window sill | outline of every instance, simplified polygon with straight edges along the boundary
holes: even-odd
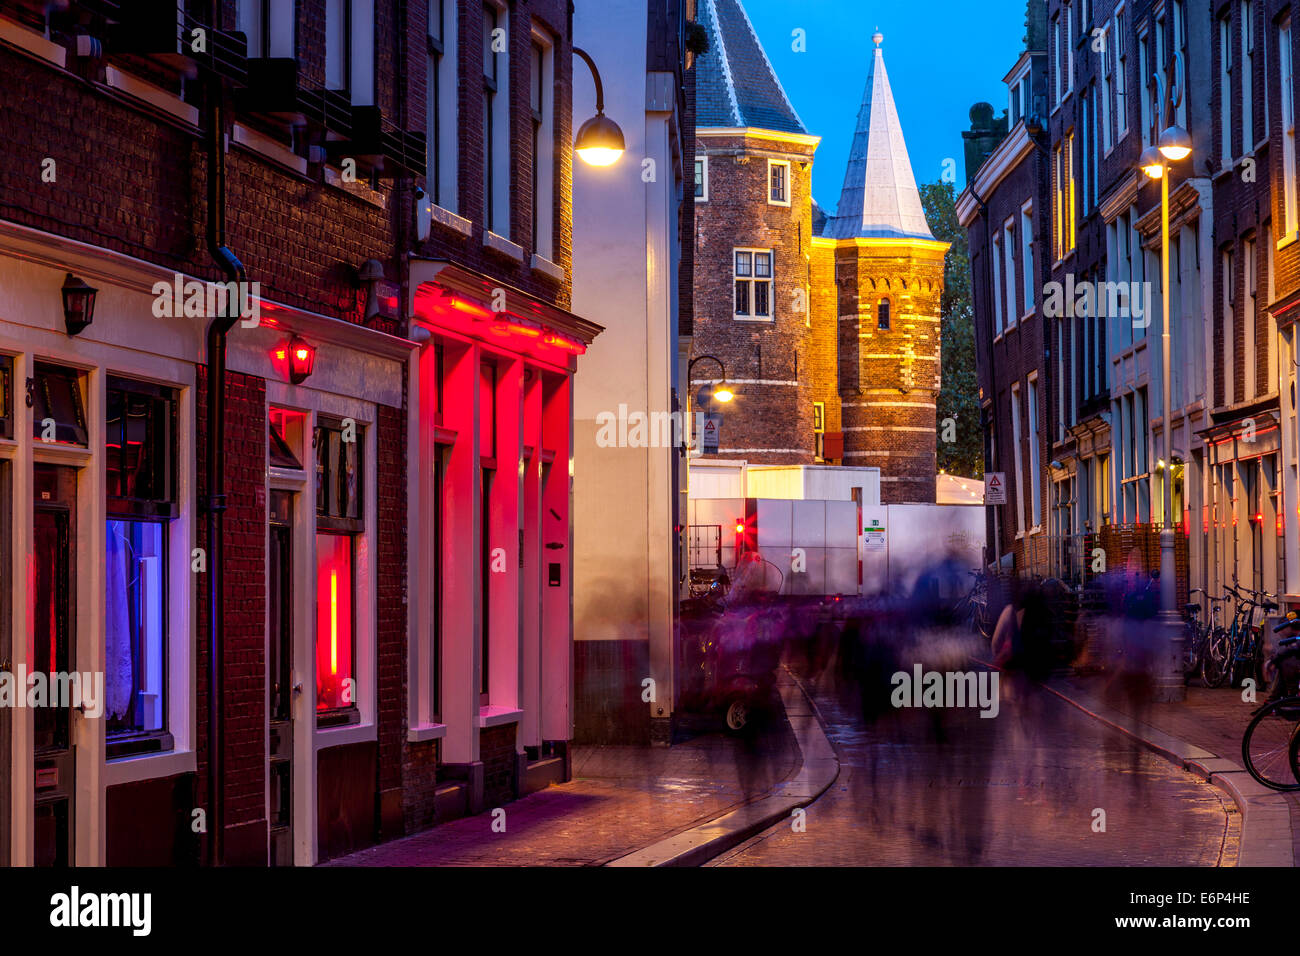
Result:
[[[167,91],[123,72],[108,65],[105,69],[105,79],[106,85],[174,117],[191,126],[197,127],[199,118],[198,110]]]
[[[340,172],[326,165],[323,172],[323,178],[326,185],[339,189],[359,200],[382,210],[387,210],[388,200],[385,194],[371,188],[361,181],[344,181]]]
[[[769,198],[768,201],[768,205],[787,208],[791,207],[791,201],[780,201]]]
[[[11,20],[0,18],[0,39],[33,56],[46,61],[60,68],[66,68],[66,50],[60,45],[47,40],[39,34]]]
[[[465,237],[471,236],[473,230],[471,221],[460,216],[453,212],[430,202],[428,206],[432,222],[450,231]]]
[[[565,272],[563,268],[549,259],[533,253],[530,262],[530,268],[555,281],[562,283],[565,277]]]
[[[416,743],[445,738],[448,729],[446,724],[425,723],[408,728],[407,739],[409,743]]]
[[[234,143],[260,155],[303,176],[307,174],[307,160],[299,156],[283,145],[239,123],[234,123],[232,129],[232,139]]]
[[[524,712],[518,709],[495,706],[480,707],[477,719],[477,726],[481,729],[490,728],[519,722],[522,718]]]
[[[1036,313],[1032,308],[1031,310],[1023,314],[1018,321],[1022,323],[1034,317]]]
[[[145,780],[196,772],[197,762],[195,752],[187,750],[179,750],[170,752],[123,757],[105,761],[104,784],[108,787]]]
[[[491,250],[520,263],[524,262],[524,251],[522,247],[508,239],[488,230],[484,230],[483,239],[483,246],[487,249]]]
[[[1290,245],[1300,239],[1300,230],[1296,230],[1282,236],[1276,242],[1276,249],[1280,250]]]
[[[371,722],[326,728],[315,728],[314,742],[317,751],[334,747],[377,740],[376,724]]]
[[[770,324],[774,323],[774,317],[756,317],[736,315],[732,317],[734,321],[751,323]]]

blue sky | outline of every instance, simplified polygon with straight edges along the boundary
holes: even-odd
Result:
[[[945,157],[955,159],[958,190],[965,182],[961,131],[969,128],[968,108],[980,99],[994,104],[999,115],[1006,105],[1006,90],[1001,81],[1023,49],[1025,0],[796,0],[741,0],[788,96],[811,133],[822,136],[813,171],[814,197],[829,211],[837,204],[857,115],[871,64],[872,36],[878,26],[884,37],[884,57],[918,184],[939,180]],[[794,53],[792,33],[798,27],[806,32],[807,53]]]

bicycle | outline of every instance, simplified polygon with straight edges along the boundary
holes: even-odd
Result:
[[[1286,792],[1300,790],[1300,696],[1288,695],[1269,702],[1256,710],[1243,735],[1242,754],[1246,769],[1254,779],[1268,788]],[[1294,646],[1300,637],[1289,637],[1278,642],[1278,648]]]
[[[1233,586],[1226,588],[1225,600],[1230,598],[1236,601],[1232,622],[1227,630],[1218,629],[1209,635],[1202,658],[1201,675],[1207,687],[1218,688],[1229,682],[1234,687],[1248,674],[1258,678],[1262,645],[1262,630],[1255,622],[1256,613],[1260,610],[1277,609],[1277,604],[1264,592],[1242,587],[1234,580]]]
[[[1199,672],[1205,644],[1212,629],[1211,622],[1202,622],[1200,618],[1201,607],[1199,603],[1193,602],[1184,605],[1185,652],[1184,673],[1186,679]],[[1195,588],[1190,591],[1191,595],[1199,594],[1205,597],[1209,597],[1203,589]],[[1212,607],[1212,613],[1218,610]]]
[[[973,631],[977,631],[986,639],[991,639],[992,627],[988,610],[988,587],[987,576],[983,570],[969,571],[974,579],[971,589],[960,599],[956,608],[957,620],[964,626]]]

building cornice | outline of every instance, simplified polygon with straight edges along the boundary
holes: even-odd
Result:
[[[81,278],[152,296],[155,285],[161,282],[173,286],[177,275],[184,282],[192,280],[204,283],[212,281],[118,252],[0,219],[0,256],[9,256],[60,271],[72,272]],[[381,357],[403,360],[417,344],[405,338],[259,296],[260,325],[306,336],[319,343],[328,343]],[[209,317],[194,319],[205,324]]]
[[[812,135],[761,129],[752,127],[697,127],[695,134],[697,139],[725,137],[744,137],[771,140],[815,147],[820,143],[822,137]]]
[[[956,208],[959,223],[965,228],[974,220],[979,208],[975,195],[985,200],[1034,148],[1025,125],[1021,120],[994,150],[980,167],[976,174],[958,198]]]
[[[886,249],[891,250],[908,249],[924,258],[935,258],[942,259],[946,254],[951,244],[941,240],[904,237],[858,237],[839,239],[823,236],[813,236],[811,242],[814,247],[840,249]]]

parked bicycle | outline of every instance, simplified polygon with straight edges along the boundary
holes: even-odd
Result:
[[[988,609],[988,582],[986,573],[982,570],[970,571],[973,578],[972,587],[960,600],[956,608],[957,620],[972,631],[977,631],[987,640],[991,640],[993,626]]]
[[[1237,603],[1229,629],[1212,632],[1207,641],[1202,660],[1201,675],[1207,687],[1216,688],[1228,684],[1236,686],[1246,677],[1259,678],[1262,662],[1263,637],[1261,626],[1255,622],[1260,611],[1276,610],[1278,606],[1267,593],[1244,587],[1234,580],[1234,584],[1227,588],[1225,598],[1230,597]]]
[[[1256,710],[1243,735],[1242,754],[1246,768],[1253,778],[1265,786],[1278,791],[1300,791],[1300,698],[1293,688]],[[1300,636],[1291,636],[1278,641],[1278,652],[1272,661],[1275,667],[1280,666],[1282,658],[1293,655],[1300,646]],[[1276,626],[1275,631],[1290,629],[1295,623],[1289,619]]]

